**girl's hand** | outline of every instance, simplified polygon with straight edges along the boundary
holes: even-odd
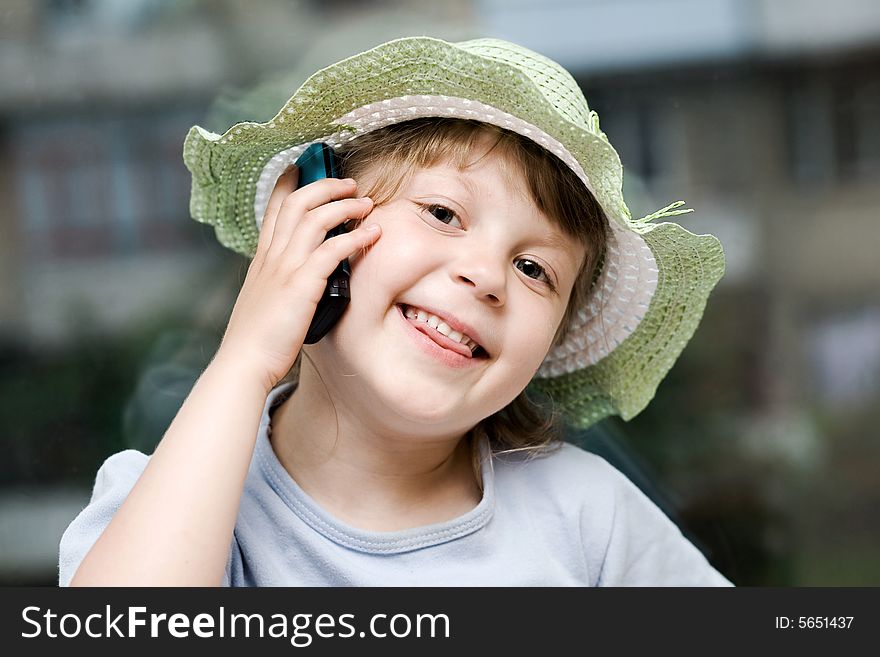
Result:
[[[355,181],[330,178],[318,180],[297,190],[298,170],[294,167],[280,177],[269,200],[263,221],[256,251],[235,304],[218,353],[243,363],[265,382],[267,393],[289,371],[303,345],[305,336],[327,284],[328,278],[341,261],[374,242],[381,233],[378,224],[362,225],[353,231],[324,240],[327,231],[350,219],[364,219],[374,207],[369,198],[354,198],[357,188]]]

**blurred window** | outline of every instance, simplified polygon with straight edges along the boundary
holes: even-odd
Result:
[[[33,257],[83,257],[173,249],[191,243],[197,236],[187,212],[191,178],[182,162],[182,138],[188,126],[196,122],[194,113],[175,113],[163,117],[152,116],[96,119],[79,117],[38,120],[12,127],[13,154],[22,183],[18,186],[26,252]]]
[[[836,117],[839,128],[840,140],[838,148],[838,158],[843,176],[860,178],[880,172],[880,132],[876,129],[880,118],[880,74],[873,75],[844,80],[835,95],[836,103]]]
[[[606,133],[620,155],[627,169],[643,179],[649,179],[656,173],[656,132],[660,128],[657,114],[639,96],[634,90],[622,86],[618,88],[592,89],[586,88],[585,93],[590,100],[591,106],[599,115],[601,130]]]
[[[872,66],[812,72],[798,77],[790,83],[785,97],[788,132],[788,151],[791,173],[795,182],[806,183],[864,178],[880,172],[880,134],[877,130],[877,118],[880,114],[880,76]]]

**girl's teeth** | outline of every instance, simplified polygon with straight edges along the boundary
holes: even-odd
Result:
[[[430,315],[425,311],[415,309],[407,306],[404,313],[407,318],[426,323],[437,331],[455,341],[468,347],[472,352],[476,350],[477,344],[469,338],[466,338],[462,333],[452,330],[445,322],[441,322],[437,317]]]

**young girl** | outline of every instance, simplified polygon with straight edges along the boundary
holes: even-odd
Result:
[[[709,292],[724,271],[719,242],[653,219],[679,213],[676,205],[634,222],[621,195],[621,164],[572,77],[556,63],[514,44],[486,39],[454,44],[422,37],[393,41],[324,69],[310,78],[268,123],[238,123],[221,136],[193,127],[183,153],[193,177],[192,216],[213,225],[222,244],[253,258],[220,347],[151,457],[130,449],[108,458],[98,473],[91,502],[72,523],[60,541],[60,585],[607,585],[730,585],[654,504],[605,460],[561,441],[554,415],[546,416],[535,395],[552,402],[556,413],[581,428],[613,413],[629,419],[644,407],[696,328]],[[351,262],[350,303],[338,323],[317,343],[304,345],[305,335],[332,272],[345,257]],[[328,142],[340,156],[345,179],[329,178],[300,187],[294,162],[309,144]],[[328,230],[345,223],[349,232],[324,240]]]

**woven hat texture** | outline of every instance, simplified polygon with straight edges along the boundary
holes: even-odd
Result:
[[[451,43],[425,36],[391,41],[322,69],[310,77],[268,122],[239,122],[220,135],[194,125],[185,139],[184,160],[193,177],[190,209],[193,219],[213,225],[221,244],[251,258],[255,252],[262,216],[277,178],[311,143],[322,141],[336,147],[367,132],[395,123],[426,116],[477,119],[516,132],[547,148],[573,170],[598,200],[609,218],[611,230],[603,265],[587,305],[575,312],[566,341],[551,350],[529,386],[549,396],[571,424],[582,429],[611,414],[630,419],[645,407],[695,331],[710,292],[724,273],[724,255],[719,241],[711,235],[695,235],[676,224],[657,220],[685,212],[680,201],[641,219],[633,220],[622,195],[623,169],[618,155],[600,128],[598,119],[572,76],[554,61],[520,46],[494,38]]]

